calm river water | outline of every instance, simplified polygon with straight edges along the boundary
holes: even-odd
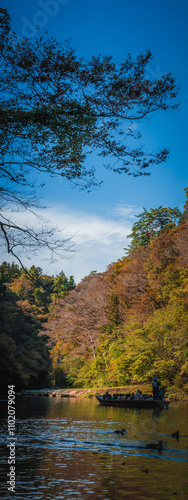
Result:
[[[0,460],[1,470],[1,499],[6,500],[15,498],[19,500],[84,500],[88,499],[114,500],[129,499],[133,500],[148,499],[188,499],[188,405],[184,403],[171,403],[169,409],[156,413],[152,410],[140,410],[106,407],[100,406],[96,399],[30,397],[19,397],[16,402],[16,493],[8,492],[7,475],[9,471],[8,458],[9,453],[7,427],[7,401],[0,400],[1,418],[1,432],[0,436],[1,454]],[[145,448],[150,443],[156,443],[161,439],[165,448],[161,451]],[[122,435],[115,434],[113,430],[126,428],[126,434]],[[180,433],[179,441],[170,435],[178,429]]]

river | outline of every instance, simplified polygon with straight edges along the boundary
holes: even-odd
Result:
[[[7,424],[7,400],[0,400],[1,418],[1,431],[0,435],[1,455],[0,459],[1,471],[1,499],[6,500],[15,498],[19,500],[89,500],[154,499],[188,499],[188,405],[184,403],[171,403],[169,408],[158,412],[151,410],[138,410],[100,406],[96,399],[72,398],[17,397],[16,404],[15,460],[16,464],[16,474],[15,493],[8,491],[7,476],[10,466],[8,462],[9,454]],[[164,442],[162,450],[148,449],[146,445],[160,441]],[[118,435],[114,431],[123,428],[127,429],[125,435]],[[179,429],[180,436],[178,440],[170,435]]]

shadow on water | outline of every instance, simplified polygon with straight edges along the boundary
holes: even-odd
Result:
[[[107,407],[102,407],[94,400],[84,399],[24,397],[16,400],[16,499],[29,500],[89,499],[120,500],[124,498],[131,499],[163,498],[167,499],[175,495],[183,499],[187,499],[188,441],[188,429],[187,412],[188,406],[184,404],[171,404],[167,411],[141,410]],[[3,487],[3,499],[8,500],[9,496],[6,482],[9,469],[7,450],[7,402],[3,401],[1,405],[2,412],[0,441],[2,450],[0,461],[3,471],[1,475]],[[179,428],[180,436],[179,440],[173,439],[172,435]],[[117,434],[113,431],[124,428],[126,434]],[[161,449],[155,447],[160,440],[163,444]],[[150,449],[149,444],[155,445]]]

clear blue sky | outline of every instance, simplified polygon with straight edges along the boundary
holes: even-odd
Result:
[[[136,0],[132,2],[124,0],[30,0],[26,2],[19,0],[2,0],[1,5],[8,8],[12,21],[12,27],[20,37],[26,34],[33,37],[36,24],[43,24],[51,36],[56,36],[59,42],[69,38],[79,57],[89,58],[97,53],[112,55],[115,61],[119,61],[129,53],[133,56],[150,49],[154,57],[148,68],[149,75],[154,77],[171,71],[180,87],[178,101],[180,101],[180,110],[172,113],[158,113],[145,128],[144,138],[148,149],[158,151],[166,147],[170,149],[170,158],[162,165],[154,167],[150,177],[136,178],[110,173],[101,168],[101,163],[97,161],[98,174],[104,181],[101,187],[89,194],[71,189],[67,181],[48,180],[42,194],[43,198],[49,207],[48,212],[64,228],[66,235],[75,234],[73,239],[76,245],[76,251],[73,258],[47,266],[44,260],[40,262],[35,258],[25,265],[38,264],[47,272],[57,274],[63,269],[67,275],[73,274],[77,282],[92,270],[104,271],[109,263],[122,257],[124,248],[127,244],[126,236],[135,220],[133,216],[141,211],[143,206],[147,209],[158,207],[159,205],[183,208],[185,197],[183,190],[188,185],[187,172],[187,159],[188,71],[187,67],[188,53],[188,6],[186,1],[161,0],[157,2],[146,0]]]

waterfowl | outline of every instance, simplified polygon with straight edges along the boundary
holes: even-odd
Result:
[[[147,475],[149,471],[146,467],[145,469],[142,470],[143,473],[144,471]]]
[[[179,430],[178,430],[170,435],[172,436],[170,437],[176,438],[178,441],[179,437]]]
[[[122,428],[122,430],[115,430],[114,433],[123,435],[123,434],[127,433],[126,432],[125,428]]]
[[[162,450],[164,446],[162,441],[158,441],[158,442],[156,445],[155,443],[147,444],[146,447],[148,449],[152,449],[160,451]]]

